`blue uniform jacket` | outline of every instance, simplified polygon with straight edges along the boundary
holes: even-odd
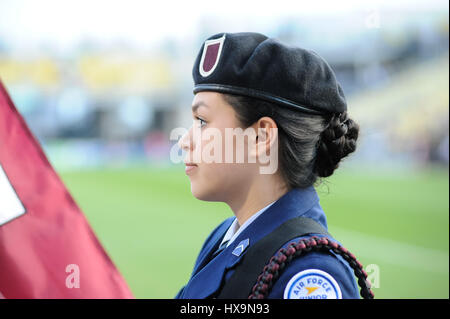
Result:
[[[300,216],[311,218],[327,229],[327,225],[325,213],[319,203],[319,199],[314,186],[303,189],[297,188],[289,191],[280,198],[249,225],[232,243],[213,259],[208,261],[208,256],[216,250],[235,217],[228,218],[213,231],[206,240],[198,256],[189,282],[179,291],[175,298],[188,299],[201,299],[210,297],[220,290],[222,286],[230,277],[248,248],[262,238],[270,233],[287,220]],[[295,259],[289,263],[273,286],[268,298],[286,298],[286,291],[291,292],[290,296],[304,285],[319,278],[321,284],[321,278],[313,275],[319,275],[323,277],[324,287],[338,285],[338,289],[342,298],[359,298],[359,290],[352,270],[346,261],[340,256],[331,253],[311,252]],[[232,253],[239,244],[248,238],[249,246],[238,256]],[[309,297],[327,297],[317,293],[320,289],[315,292],[310,292],[318,287],[305,291],[304,295],[309,293]],[[298,238],[286,243],[283,247],[287,246],[290,242],[299,240]],[[255,280],[259,274],[255,274]]]

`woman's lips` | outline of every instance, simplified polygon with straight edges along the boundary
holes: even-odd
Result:
[[[197,167],[197,165],[196,164],[186,163],[185,171],[187,175],[188,174],[195,170]]]

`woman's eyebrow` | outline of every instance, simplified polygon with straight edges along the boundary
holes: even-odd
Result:
[[[195,113],[200,106],[210,107],[207,104],[202,101],[201,101],[197,103],[192,106],[192,112]]]

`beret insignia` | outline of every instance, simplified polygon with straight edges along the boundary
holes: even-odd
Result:
[[[223,36],[217,39],[207,40],[204,45],[201,60],[199,64],[199,72],[201,76],[206,77],[213,73],[219,61],[222,50],[223,44],[225,40],[225,33]]]

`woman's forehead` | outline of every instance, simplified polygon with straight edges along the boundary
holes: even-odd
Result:
[[[223,98],[221,93],[213,92],[200,92],[195,94],[192,104],[192,110],[194,113],[198,110],[202,109],[206,111],[215,113],[220,112],[230,107]]]

